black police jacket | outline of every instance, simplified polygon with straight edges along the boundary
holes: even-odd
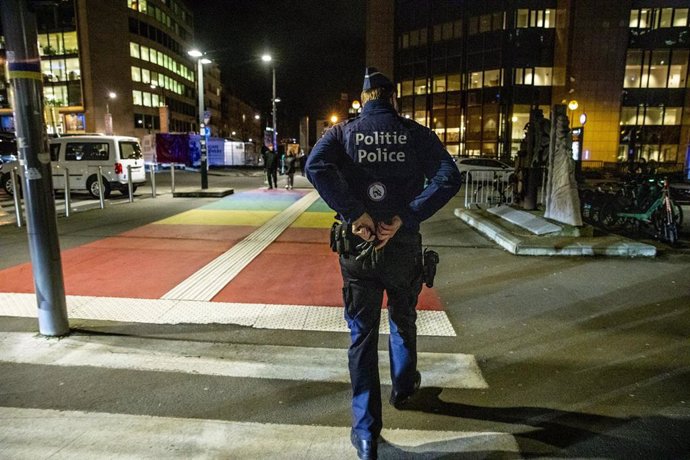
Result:
[[[411,120],[400,117],[390,103],[374,100],[366,103],[360,115],[356,118],[336,125],[327,131],[310,152],[306,166],[306,175],[327,204],[340,215],[344,221],[352,222],[366,212],[376,221],[388,220],[397,214],[402,219],[404,230],[418,231],[420,222],[430,217],[450,200],[460,189],[461,177],[453,160],[434,133],[429,129]]]

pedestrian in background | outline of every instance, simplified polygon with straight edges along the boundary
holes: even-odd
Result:
[[[278,187],[277,181],[277,177],[278,161],[277,155],[271,145],[270,149],[268,146],[264,145],[262,148],[262,155],[264,162],[264,166],[269,189],[276,188]]]
[[[297,160],[294,152],[288,152],[285,161],[285,173],[287,177],[287,182],[285,188],[291,190],[294,186],[294,177],[296,169],[296,162]]]
[[[351,342],[348,352],[349,369],[352,388],[352,420],[351,441],[361,459],[377,459],[377,446],[382,427],[382,408],[378,361],[378,335],[384,289],[387,293],[390,328],[389,349],[392,389],[389,401],[395,408],[404,409],[421,385],[421,375],[417,368],[416,319],[416,303],[422,287],[422,247],[419,224],[444,206],[459,190],[461,180],[457,167],[435,134],[424,126],[399,116],[395,108],[395,91],[393,83],[375,68],[369,67],[366,72],[361,97],[363,108],[359,117],[336,125],[327,131],[311,151],[306,166],[307,177],[327,204],[338,213],[342,226],[334,225],[334,244],[339,253],[346,321],[350,330]]]

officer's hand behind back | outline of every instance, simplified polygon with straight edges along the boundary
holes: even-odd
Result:
[[[378,222],[376,230],[376,238],[379,242],[376,246],[376,250],[383,248],[391,238],[395,235],[402,225],[402,221],[400,217],[396,215],[392,218],[390,222]]]
[[[365,212],[359,218],[352,222],[352,233],[358,236],[366,241],[372,241],[375,237],[376,231],[376,227],[372,219],[369,214]]]

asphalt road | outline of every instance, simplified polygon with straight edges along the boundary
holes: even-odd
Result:
[[[690,458],[690,253],[684,250],[664,251],[655,259],[568,257],[516,257],[502,250],[453,216],[453,209],[462,205],[461,194],[421,227],[425,243],[438,251],[441,259],[435,287],[457,337],[419,337],[420,352],[462,354],[476,358],[485,388],[448,388],[424,385],[413,411],[398,412],[384,403],[384,424],[391,443],[381,449],[380,458]],[[50,455],[33,443],[38,431],[50,429],[67,437],[70,426],[57,415],[85,412],[107,426],[106,417],[120,417],[116,435],[154,444],[154,420],[175,421],[178,437],[167,438],[167,456],[179,458],[317,458],[321,448],[333,458],[356,458],[347,441],[349,422],[349,385],[341,382],[305,381],[291,378],[257,378],[127,367],[109,368],[83,364],[62,365],[9,361],[0,356],[0,415],[13,430],[0,435],[0,458],[9,440],[25,439],[25,451],[13,450],[8,458],[44,458]],[[123,354],[174,351],[184,355],[208,352],[207,348],[239,345],[292,347],[343,350],[349,341],[346,333],[258,329],[234,325],[173,325],[74,320],[74,337],[99,344]],[[58,220],[61,249],[67,249],[149,223],[214,201],[206,198],[171,198],[162,175],[158,180],[159,198],[146,197],[147,188],[140,188],[134,203],[111,204],[104,210],[84,211]],[[91,458],[146,457],[146,448],[111,439],[106,428],[92,440],[90,452],[75,440],[62,448],[57,458],[93,454]],[[7,225],[0,227],[0,269],[28,261],[25,230]],[[254,429],[255,449],[207,436],[211,423],[224,423],[225,430]],[[37,330],[36,319],[0,317],[0,336],[22,337]],[[261,176],[210,175],[210,185],[246,190],[261,186]],[[197,179],[195,174],[178,174],[176,179],[193,185]],[[456,433],[452,439],[428,438],[444,432]],[[112,276],[136,267],[113,267]],[[49,428],[38,429],[41,420],[53,421]],[[296,187],[308,186],[302,177],[296,177]],[[35,426],[19,423],[34,416]],[[380,349],[386,351],[386,339],[381,339]],[[308,290],[309,279],[300,280]]]

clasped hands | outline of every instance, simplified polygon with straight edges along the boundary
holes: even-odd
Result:
[[[400,217],[396,215],[388,222],[383,221],[375,223],[369,214],[366,212],[352,223],[352,230],[353,234],[358,236],[368,242],[374,242],[374,249],[378,250],[384,247],[391,238],[392,238],[402,225],[402,221]]]

